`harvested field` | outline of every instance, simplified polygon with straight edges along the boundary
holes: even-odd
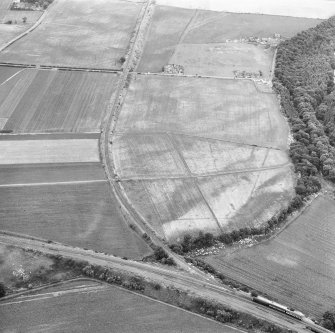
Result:
[[[72,182],[106,180],[104,171],[100,163],[72,163],[58,164],[54,163],[52,164],[37,164],[5,165],[0,165],[0,185],[20,184],[43,183]]]
[[[9,9],[11,4],[14,1],[12,0],[2,0],[0,3],[0,10],[4,10]]]
[[[57,65],[62,65],[80,67],[111,68],[121,68],[120,58],[125,55],[136,23],[137,18],[143,4],[112,0],[91,1],[87,0],[78,1],[74,0],[58,0],[52,7],[46,17],[38,28],[3,51],[0,56],[0,61],[6,61],[32,64]]]
[[[115,88],[115,84],[117,80],[117,75],[108,73],[79,72],[25,69],[20,71],[14,76],[0,85],[0,118],[8,120],[3,129],[17,133],[60,132],[84,132],[99,131],[102,118]],[[6,68],[0,68],[4,73],[4,77],[8,76]]]
[[[161,236],[172,242],[178,241],[185,233],[198,234],[200,230],[217,234],[247,226],[259,226],[265,222],[282,207],[286,206],[293,194],[293,179],[286,150],[288,129],[286,122],[280,113],[275,95],[258,91],[252,81],[245,80],[138,75],[133,80],[122,108],[111,148],[114,158],[115,170],[128,201],[156,231]]]
[[[264,147],[272,147],[286,149],[287,145],[288,127],[285,120],[279,111],[278,102],[274,94],[259,93],[252,82],[247,80],[230,80],[193,78],[138,75],[130,87],[126,100],[119,118],[117,132],[138,131],[143,133],[160,132],[166,132],[222,140],[237,143],[255,144]]]
[[[180,240],[180,236],[186,233],[196,235],[201,231],[210,232],[217,235],[222,232],[228,232],[245,227],[259,226],[288,204],[293,195],[292,176],[290,168],[280,168],[255,172],[233,173],[229,175],[194,178],[128,181],[123,181],[122,186],[127,197],[131,204],[150,225],[157,231],[159,235],[172,242]]]
[[[334,219],[335,215],[335,205],[333,200],[325,197],[318,197],[307,210],[274,239],[253,247],[232,251],[223,252],[217,255],[205,258],[205,260],[228,276],[267,294],[274,299],[282,303],[300,310],[307,314],[320,318],[325,311],[333,308],[335,301],[335,265],[334,261],[335,253],[335,245],[334,241],[335,233]]]
[[[113,146],[114,161],[116,172],[121,178],[134,177],[143,177],[147,176],[151,177],[156,176],[169,176],[173,175],[178,176],[185,175],[186,172],[183,163],[174,148],[169,136],[163,134],[161,135],[154,135],[146,134],[142,135],[138,134],[127,134],[122,136],[118,136],[114,139]]]
[[[212,75],[216,69],[220,74],[221,66],[227,67],[231,62],[232,57],[236,55],[234,60],[238,63],[240,67],[248,65],[253,71],[257,71],[257,67],[266,67],[267,71],[271,51],[263,52],[262,48],[245,43],[238,46],[231,43],[225,44],[228,39],[232,40],[251,37],[273,37],[276,32],[285,37],[291,37],[301,31],[317,25],[322,20],[281,16],[250,14],[238,14],[223,12],[218,12],[161,6],[156,6],[142,58],[138,70],[144,72],[161,72],[164,65],[171,63],[184,64],[187,73],[208,75]],[[193,57],[197,64],[192,67],[193,61],[187,61],[188,57]],[[220,50],[211,51],[211,49],[218,46],[213,44],[220,44]],[[248,51],[253,57],[249,59],[245,58]],[[209,71],[204,70],[210,65]],[[252,66],[254,61],[258,66]],[[266,65],[262,64],[264,60]]]
[[[3,86],[21,71],[23,70],[21,68],[9,67],[0,66],[0,86]]]
[[[150,253],[150,249],[143,240],[127,227],[119,211],[117,204],[110,194],[108,183],[95,182],[84,184],[67,184],[59,185],[0,187],[0,229],[56,241],[66,244],[127,257],[138,259]]]
[[[185,68],[185,74],[191,74],[228,77],[234,77],[234,71],[244,71],[257,74],[262,73],[262,78],[269,79],[271,70],[274,53],[271,48],[266,49],[262,46],[258,46],[244,43],[226,43],[218,44],[178,44],[173,55],[169,61],[169,63],[181,65]]]
[[[326,0],[283,0],[279,2],[275,0],[258,0],[254,1],[242,0],[237,0],[233,1],[227,0],[214,0],[210,1],[206,0],[157,0],[157,4],[187,8],[196,8],[217,11],[227,11],[241,13],[254,13],[289,16],[315,18],[329,18],[330,16],[335,14],[335,5],[332,1]]]
[[[248,170],[254,170],[260,168],[264,168],[288,164],[288,159],[286,151],[245,145],[243,144],[236,144],[217,140],[213,140],[183,136],[174,136],[178,147],[192,174],[197,175],[211,175]]]
[[[166,238],[170,241],[176,240],[181,235],[186,233],[197,234],[202,230],[216,234],[219,232],[218,226],[201,193],[192,179],[184,179],[171,180],[141,181],[128,181],[121,183],[126,195],[133,206],[150,224],[157,232],[161,236]]]
[[[23,164],[46,163],[65,163],[88,162],[99,162],[100,160],[98,148],[98,140],[96,139],[64,140],[61,139],[57,140],[34,140],[0,141],[0,164]]]
[[[258,172],[242,173],[233,173],[229,175],[206,178],[199,179],[199,186],[208,204],[211,208],[221,228],[225,232],[230,232],[237,229],[247,227],[258,227],[260,226],[283,208],[287,206],[294,194],[293,183],[293,174],[289,167],[283,168],[264,170]]]
[[[22,330],[26,332],[38,332],[42,326],[44,330],[61,332],[68,331],[78,333],[91,332],[94,326],[94,332],[121,332],[128,333],[136,331],[140,333],[153,332],[165,333],[170,332],[180,332],[191,333],[196,332],[231,333],[240,332],[238,330],[192,313],[116,287],[97,284],[93,285],[82,281],[80,286],[66,286],[56,289],[52,287],[39,292],[33,296],[28,295],[21,297],[19,302],[15,299],[2,302],[1,307],[3,322],[3,329],[7,331]]]

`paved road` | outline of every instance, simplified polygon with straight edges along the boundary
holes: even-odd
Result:
[[[224,288],[216,283],[209,277],[202,279],[189,268],[188,273],[178,269],[161,267],[162,266],[128,260],[124,260],[120,258],[94,252],[90,250],[84,250],[79,248],[75,248],[56,243],[47,243],[42,241],[22,238],[6,235],[0,235],[0,243],[6,245],[11,245],[24,248],[28,248],[50,254],[57,254],[78,260],[83,260],[95,265],[99,265],[134,274],[164,285],[170,285],[198,296],[208,297],[236,310],[250,314],[278,325],[298,332],[307,332],[305,328],[305,324],[287,316],[265,307],[253,303],[250,298],[233,291]],[[326,329],[321,329],[322,332],[329,333]]]

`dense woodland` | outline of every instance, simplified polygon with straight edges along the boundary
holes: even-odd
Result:
[[[280,96],[282,109],[289,120],[294,141],[290,145],[290,155],[299,178],[296,190],[298,194],[307,195],[317,190],[319,186],[315,176],[321,175],[330,180],[335,181],[335,102],[334,79],[335,60],[334,56],[335,44],[335,17],[333,17],[315,27],[298,34],[294,37],[281,43],[278,47],[274,81],[273,79],[274,88]]]

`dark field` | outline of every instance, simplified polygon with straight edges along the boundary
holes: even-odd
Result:
[[[65,290],[45,290],[31,297],[28,296],[10,300],[0,304],[2,331],[9,332],[67,332],[81,333],[86,332],[121,332],[126,333],[135,332],[142,333],[153,332],[157,333],[174,332],[194,333],[201,332],[233,333],[240,331],[185,311],[133,293],[115,287],[103,286],[97,283],[96,286],[89,284],[85,287],[86,282],[81,282],[82,287],[77,285],[74,289],[70,290],[65,286]]]
[[[10,187],[0,187],[0,229],[52,240],[71,245],[133,258],[140,258],[149,253],[150,250],[143,240],[134,233],[126,225],[118,209],[117,204],[111,196],[107,183],[97,183],[57,185]]]
[[[13,184],[45,183],[77,181],[106,180],[102,166],[98,163],[67,163],[65,164],[38,164],[30,165],[32,164],[14,165],[0,165],[0,185]]]
[[[210,257],[206,257],[206,261],[228,276],[267,294],[274,299],[285,305],[292,306],[308,315],[319,317],[327,310],[333,309],[335,302],[335,226],[334,222],[335,216],[335,204],[333,200],[319,196],[305,212],[277,237],[260,245],[234,251],[230,254],[224,253]]]

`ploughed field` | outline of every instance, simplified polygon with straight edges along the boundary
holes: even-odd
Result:
[[[118,75],[107,73],[43,70],[20,68],[0,67],[0,129],[17,133],[62,132],[100,132],[100,125],[114,90]]]
[[[160,6],[156,6],[141,60],[138,70],[144,72],[161,72],[164,65],[169,64],[183,65],[186,74],[193,74],[214,76],[233,77],[235,70],[258,74],[260,70],[264,79],[270,78],[274,49],[263,44],[250,43],[246,42],[249,37],[256,37],[265,38],[274,37],[274,34],[280,34],[285,37],[290,37],[303,30],[317,25],[321,21],[315,19],[249,14],[242,14]]]
[[[335,302],[335,264],[334,260],[335,254],[335,246],[334,242],[335,232],[334,220],[335,216],[335,207],[334,200],[320,195],[307,210],[274,239],[249,248],[236,249],[232,251],[224,250],[217,255],[204,257],[205,261],[214,266],[226,276],[232,278],[269,295],[274,300],[302,311],[306,314],[320,318],[325,311],[332,309]]]
[[[276,98],[273,94],[259,92],[252,81],[242,80],[136,75],[131,84],[119,118],[111,149],[113,155],[115,171],[124,194],[129,202],[146,221],[151,224],[159,235],[171,241],[177,240],[186,233],[196,234],[200,231],[208,231],[217,234],[248,226],[259,226],[288,203],[293,193],[292,175],[286,151],[288,128],[278,109]]]
[[[57,0],[51,7],[47,15],[39,26],[28,35],[7,48],[0,55],[0,61],[30,64],[55,65],[62,66],[87,67],[110,68],[117,69],[121,68],[120,58],[125,55],[143,3],[138,3],[114,0],[102,0],[98,1],[82,0]]]
[[[66,283],[59,287],[51,287],[36,294],[23,296],[18,299],[12,299],[1,303],[2,328],[6,331],[14,331],[37,332],[41,329],[54,332],[75,332],[79,333],[86,332],[130,332],[157,332],[161,333],[168,332],[220,332],[231,333],[238,332],[238,330],[189,312],[119,288],[86,281]]]

